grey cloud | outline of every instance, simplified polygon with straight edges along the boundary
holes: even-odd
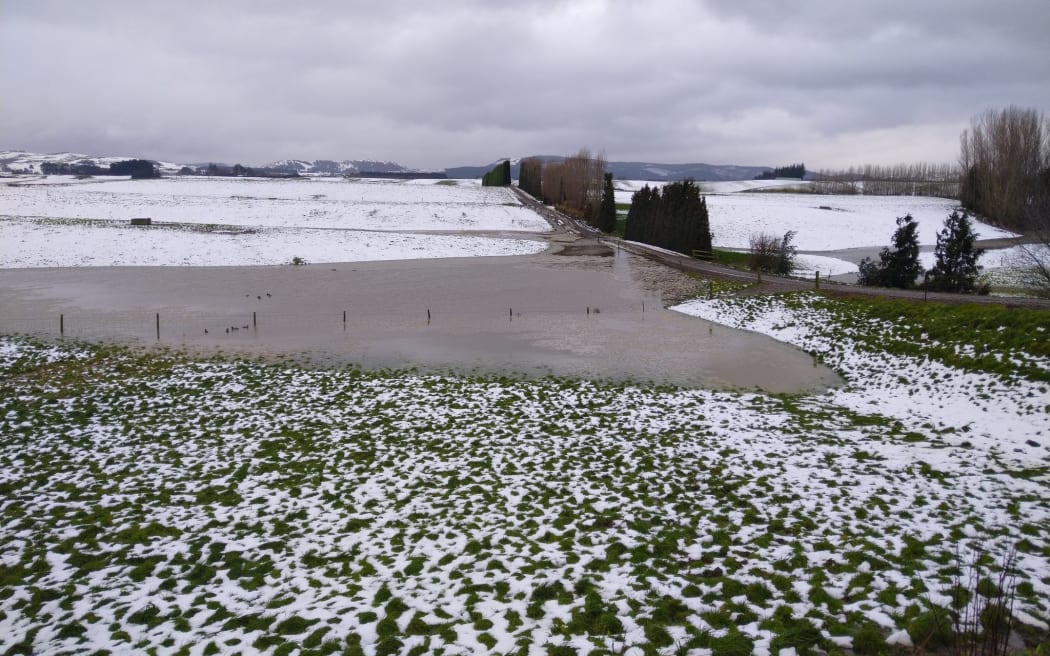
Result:
[[[284,2],[80,2],[0,3],[0,147],[138,155],[186,161],[214,159],[259,163],[284,157],[395,159],[408,166],[437,167],[486,162],[501,156],[569,153],[585,145],[612,158],[762,164],[801,160],[829,166],[870,161],[867,155],[892,160],[954,158],[958,133],[985,107],[1012,104],[1050,108],[1050,51],[1045,38],[1050,8],[1044,1],[1019,0],[997,4],[971,0],[867,3],[816,2],[797,4],[752,0],[725,2],[590,0],[563,2]]]

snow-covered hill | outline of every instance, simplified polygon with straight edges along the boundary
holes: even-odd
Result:
[[[95,156],[66,152],[46,154],[33,153],[19,150],[2,150],[0,154],[0,173],[14,173],[37,174],[41,173],[41,165],[45,163],[66,164],[83,164],[107,167],[112,163],[135,159],[144,159],[137,156]],[[174,163],[155,160],[149,160],[156,164],[162,174],[175,174],[183,165]]]
[[[395,162],[385,161],[359,160],[344,160],[340,161],[328,160],[312,160],[284,159],[258,168],[274,172],[289,173],[295,172],[300,175],[332,175],[355,174],[365,172],[405,172],[409,170]]]
[[[336,176],[369,172],[402,173],[412,171],[395,162],[367,160],[314,160],[286,159],[259,166],[250,166],[253,170],[266,173],[293,173],[306,176]],[[43,163],[67,164],[84,164],[105,167],[114,162],[144,158],[137,156],[98,156],[67,152],[44,154],[15,150],[0,150],[0,173],[40,174]],[[162,175],[174,175],[186,166],[194,170],[206,168],[211,162],[190,163],[186,164],[149,159],[157,165]],[[233,164],[214,162],[222,167],[227,168]]]

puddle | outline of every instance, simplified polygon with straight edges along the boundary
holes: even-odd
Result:
[[[807,392],[842,384],[838,376],[805,353],[761,335],[723,327],[663,309],[659,294],[643,286],[637,271],[648,264],[624,252],[570,257],[554,255],[309,265],[304,267],[0,269],[0,331],[58,335],[61,327],[67,337],[132,341],[231,353],[302,356],[319,363],[355,364],[365,367],[524,375],[549,375],[721,389],[758,389],[770,392]]]

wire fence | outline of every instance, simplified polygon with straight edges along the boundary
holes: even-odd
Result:
[[[380,312],[346,309],[315,313],[296,311],[259,311],[220,313],[177,310],[167,311],[115,311],[109,312],[73,310],[46,315],[21,316],[11,315],[0,316],[0,334],[17,334],[91,340],[127,340],[167,342],[265,338],[269,336],[324,335],[332,336],[359,331],[373,334],[445,326],[459,328],[472,326],[490,328],[500,324],[549,323],[567,320],[599,320],[603,317],[623,318],[661,309],[656,299],[607,307],[582,305],[577,308],[546,306],[462,308],[429,307],[389,309]]]

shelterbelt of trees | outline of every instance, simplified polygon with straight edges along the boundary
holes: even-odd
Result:
[[[612,175],[605,172],[605,160],[603,156],[592,157],[587,149],[582,150],[561,162],[546,162],[538,158],[527,158],[520,162],[519,187],[524,191],[608,234],[617,231],[616,208]],[[664,185],[662,189],[646,186],[634,194],[623,231],[624,238],[691,255],[696,251],[710,253],[712,247],[706,199],[700,193],[699,186],[690,179]],[[498,167],[487,175],[497,175]]]
[[[144,179],[160,177],[156,166],[148,160],[132,159],[112,163],[107,167],[102,167],[94,164],[74,163],[46,162],[41,164],[41,172],[45,175],[79,175],[102,176],[129,176],[135,179]]]

